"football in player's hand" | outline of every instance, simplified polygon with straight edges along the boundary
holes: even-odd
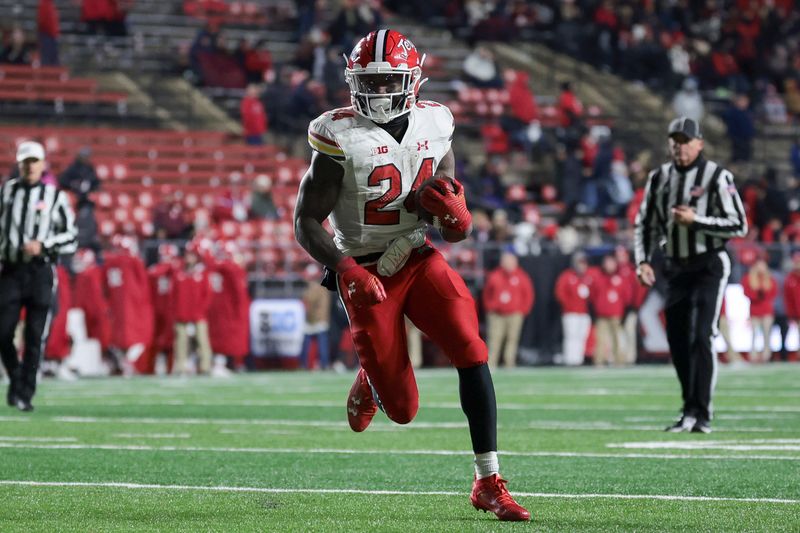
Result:
[[[452,183],[452,179],[453,178],[441,175],[437,175],[426,180],[419,185],[415,192],[415,201],[416,211],[419,217],[429,224],[433,225],[433,215],[422,207],[420,202],[422,191],[431,186],[436,187],[443,195],[447,191],[442,190],[436,182],[439,179],[445,179],[449,184],[450,189],[453,193],[456,190]]]

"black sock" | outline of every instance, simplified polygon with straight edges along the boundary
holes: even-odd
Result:
[[[497,450],[497,416],[495,392],[488,364],[484,364],[475,367],[458,369],[459,379],[459,389],[462,408],[468,420],[474,453],[484,453]]]

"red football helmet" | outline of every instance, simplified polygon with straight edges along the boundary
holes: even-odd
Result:
[[[386,123],[409,112],[416,101],[420,87],[423,82],[421,69],[425,56],[421,57],[413,43],[396,30],[382,29],[370,33],[358,42],[349,56],[345,70],[345,78],[351,91],[351,100],[354,110],[363,116],[377,123]]]

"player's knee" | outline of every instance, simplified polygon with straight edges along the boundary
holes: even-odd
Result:
[[[456,368],[465,368],[472,367],[484,364],[488,361],[488,350],[484,341],[479,337],[464,341],[459,347],[453,349],[450,355],[451,361]]]
[[[387,406],[384,402],[384,408],[388,417],[394,422],[398,424],[408,424],[414,419],[418,411],[418,398],[405,402],[401,405],[397,405]]]

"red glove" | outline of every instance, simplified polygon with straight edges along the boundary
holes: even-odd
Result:
[[[355,307],[368,307],[380,303],[386,299],[385,289],[379,279],[364,268],[357,264],[355,260],[351,257],[344,257],[336,266],[336,271],[340,275],[346,291],[346,295]]]
[[[420,195],[420,205],[434,216],[434,225],[450,229],[460,233],[466,233],[471,226],[472,218],[466,204],[463,185],[457,180],[452,178],[452,188],[447,180],[439,178],[434,181],[435,186],[427,186]],[[446,191],[444,194],[440,190]]]

